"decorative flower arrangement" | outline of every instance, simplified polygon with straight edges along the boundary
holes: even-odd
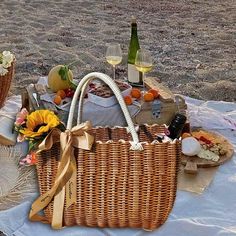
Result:
[[[4,52],[0,53],[0,76],[3,76],[7,74],[8,73],[8,69],[11,65],[15,58],[13,54],[11,52],[7,51],[2,51]]]
[[[20,161],[20,164],[35,164],[36,160],[35,150],[36,150],[38,146],[44,139],[49,133],[52,129],[57,128],[64,131],[65,129],[59,118],[51,111],[47,110],[37,110],[29,114],[29,112],[24,108],[17,114],[14,126],[14,127],[18,134],[17,140],[18,142],[22,142],[26,140],[28,140],[29,143],[29,147],[28,154],[24,159]]]

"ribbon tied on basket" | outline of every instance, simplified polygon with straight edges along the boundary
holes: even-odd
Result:
[[[75,147],[86,150],[90,150],[92,147],[94,141],[94,137],[86,132],[92,128],[92,124],[88,121],[78,125],[69,130],[62,132],[58,129],[53,129],[46,137],[39,146],[39,152],[50,149],[54,143],[60,141],[62,153],[57,172],[56,176],[55,181],[51,189],[42,195],[32,204],[29,216],[29,219],[33,221],[40,221],[44,223],[49,223],[47,219],[43,216],[36,214],[42,210],[51,202],[54,196],[53,216],[51,224],[53,228],[58,229],[62,227],[63,209],[64,209],[65,193],[66,195],[66,209],[76,202],[76,161],[73,152],[73,147]]]

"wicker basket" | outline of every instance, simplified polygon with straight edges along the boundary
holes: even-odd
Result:
[[[168,143],[159,143],[154,140],[157,133],[163,132],[164,127],[157,125],[146,125],[140,126],[139,131],[136,132],[128,111],[123,99],[116,84],[106,75],[99,73],[91,73],[84,77],[78,86],[73,99],[69,115],[67,129],[71,130],[75,104],[82,88],[81,98],[79,104],[79,111],[78,122],[80,122],[82,112],[83,97],[88,83],[92,78],[96,77],[104,81],[110,86],[117,98],[120,104],[128,125],[130,132],[127,133],[127,128],[119,127],[110,128],[106,127],[99,127],[93,128],[87,132],[95,137],[95,141],[93,147],[90,151],[76,148],[72,148],[76,164],[76,200],[69,208],[66,203],[67,199],[67,194],[65,197],[65,202],[61,205],[63,215],[55,203],[58,196],[54,197],[44,209],[45,217],[38,216],[34,213],[42,210],[38,207],[39,199],[32,205],[30,216],[31,220],[39,221],[52,224],[53,228],[58,228],[65,226],[79,225],[97,227],[123,227],[142,228],[148,230],[152,230],[163,224],[166,220],[173,206],[176,194],[178,165],[181,151],[181,146],[179,141]],[[57,181],[56,179],[58,167],[63,161],[59,159],[61,153],[60,143],[55,142],[50,150],[46,150],[41,152],[38,157],[37,170],[41,197],[40,201],[42,202],[49,197],[48,192]],[[61,225],[58,226],[54,217],[62,214]],[[60,193],[66,189],[62,186],[56,191],[56,195],[64,195]]]
[[[8,68],[8,73],[6,75],[2,76],[0,76],[0,107],[1,108],[3,107],[9,91],[11,84],[12,78],[14,77],[15,61],[12,61],[14,62],[10,65],[12,66]]]

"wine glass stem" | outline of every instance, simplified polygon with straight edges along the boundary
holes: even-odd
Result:
[[[115,81],[115,75],[116,69],[114,64],[113,67],[113,77]]]
[[[145,82],[144,84],[145,78],[145,73],[143,72],[142,78],[143,76],[142,80],[143,84],[143,91],[145,88]]]

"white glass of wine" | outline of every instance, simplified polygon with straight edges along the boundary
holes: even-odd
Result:
[[[115,81],[115,75],[116,65],[120,64],[122,60],[122,51],[120,45],[121,44],[116,43],[114,44],[109,44],[106,51],[106,56],[105,56],[108,63],[112,65],[113,67],[113,77]]]
[[[135,65],[138,71],[142,72],[143,76],[143,89],[144,87],[145,73],[151,71],[153,66],[153,61],[151,55],[151,53],[147,50],[143,49],[139,49],[136,54],[135,63]]]

